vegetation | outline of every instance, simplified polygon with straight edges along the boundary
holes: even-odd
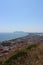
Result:
[[[36,48],[38,46],[35,44],[31,45],[26,48],[30,50],[33,48]]]
[[[19,52],[17,53],[11,57],[6,61],[5,61],[4,65],[9,65],[9,61],[10,62],[13,60],[17,59],[19,57],[27,56],[27,53],[25,52]]]
[[[3,61],[2,65],[43,65],[43,44],[35,44],[31,45],[29,47],[29,44],[26,48],[25,46],[25,49],[23,49],[19,51],[18,51],[12,56],[4,62]],[[28,51],[28,49],[29,49],[29,50]],[[33,49],[33,50],[32,51],[32,49]],[[1,64],[0,63],[0,65],[1,65]]]

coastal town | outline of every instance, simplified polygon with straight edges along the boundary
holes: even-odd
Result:
[[[38,44],[43,42],[43,36],[37,35],[26,35],[28,36],[21,37],[19,38],[6,41],[4,41],[0,42],[0,57],[8,54],[14,50],[15,48],[20,47],[24,45],[31,44],[35,44],[33,43],[37,44],[38,42]]]

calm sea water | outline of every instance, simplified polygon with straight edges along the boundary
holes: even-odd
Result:
[[[27,35],[26,33],[19,34],[9,33],[0,33],[0,41],[3,41],[13,39],[21,37]]]

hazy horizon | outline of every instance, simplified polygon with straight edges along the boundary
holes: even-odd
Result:
[[[19,32],[30,33],[43,33],[43,32],[34,32],[22,31],[15,31],[11,32],[0,32],[1,33],[12,33]]]
[[[43,0],[0,0],[0,34],[2,32],[3,33],[7,33],[8,31],[8,33],[16,31],[20,31],[29,32],[42,32],[43,34]]]

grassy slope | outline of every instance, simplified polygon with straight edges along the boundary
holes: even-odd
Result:
[[[21,50],[20,48],[15,52],[17,53],[15,53],[11,56],[10,57],[10,58],[5,61],[2,65],[43,65],[43,44],[35,44],[33,45],[29,45],[21,47]],[[1,65],[1,62],[0,64]]]

